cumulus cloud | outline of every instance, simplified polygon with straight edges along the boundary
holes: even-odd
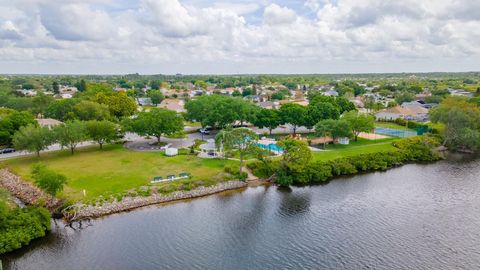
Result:
[[[43,4],[39,6],[39,11],[41,22],[46,29],[58,40],[80,41],[83,40],[93,40],[100,41],[109,38],[114,30],[114,26],[109,15],[105,12],[101,10],[93,10],[86,4],[81,3],[69,4],[63,4],[59,5],[52,2],[48,4]]]
[[[266,24],[271,25],[291,24],[295,21],[297,17],[296,12],[286,7],[282,7],[276,4],[271,4],[265,8],[264,15],[264,20]]]
[[[9,72],[8,67],[18,66],[25,61],[35,62],[40,67],[49,67],[53,70],[64,62],[77,68],[79,72],[88,72],[93,65],[88,65],[85,61],[94,61],[108,68],[105,72],[139,71],[152,73],[159,72],[227,72],[293,72],[402,71],[413,63],[421,70],[448,70],[452,62],[459,61],[458,68],[471,69],[473,65],[464,65],[464,59],[480,60],[480,16],[478,12],[480,2],[465,0],[424,0],[387,1],[377,0],[305,0],[302,6],[287,6],[288,2],[268,0],[256,1],[247,0],[239,1],[222,0],[211,2],[196,0],[147,0],[129,1],[128,7],[111,0],[66,0],[61,2],[42,0],[19,0],[0,4],[0,60],[2,72]],[[308,16],[303,13],[306,8],[312,11]],[[445,67],[437,65],[445,62]]]

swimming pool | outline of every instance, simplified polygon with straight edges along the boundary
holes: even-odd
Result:
[[[263,149],[269,150],[275,153],[279,154],[283,153],[283,148],[279,147],[276,143],[265,144],[259,143],[255,143],[255,145]]]

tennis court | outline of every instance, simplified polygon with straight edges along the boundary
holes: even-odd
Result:
[[[380,127],[376,127],[375,129],[375,133],[394,137],[399,137],[403,138],[417,136],[417,132],[416,131],[406,130],[401,130],[389,128]]]

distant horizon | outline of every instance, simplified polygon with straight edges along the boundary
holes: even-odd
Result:
[[[333,75],[389,75],[428,74],[457,74],[480,73],[480,70],[473,70],[471,71],[443,71],[399,72],[368,72],[348,73],[350,72],[342,73],[235,73],[187,73],[140,73],[136,72],[130,73],[0,73],[1,76],[120,76],[133,75],[137,74],[141,76],[211,76],[278,76],[286,76],[291,75],[295,76],[306,75],[316,76]]]

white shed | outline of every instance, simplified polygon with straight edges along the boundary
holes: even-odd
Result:
[[[168,156],[174,156],[178,155],[178,149],[176,148],[168,148],[165,150],[165,154]]]

